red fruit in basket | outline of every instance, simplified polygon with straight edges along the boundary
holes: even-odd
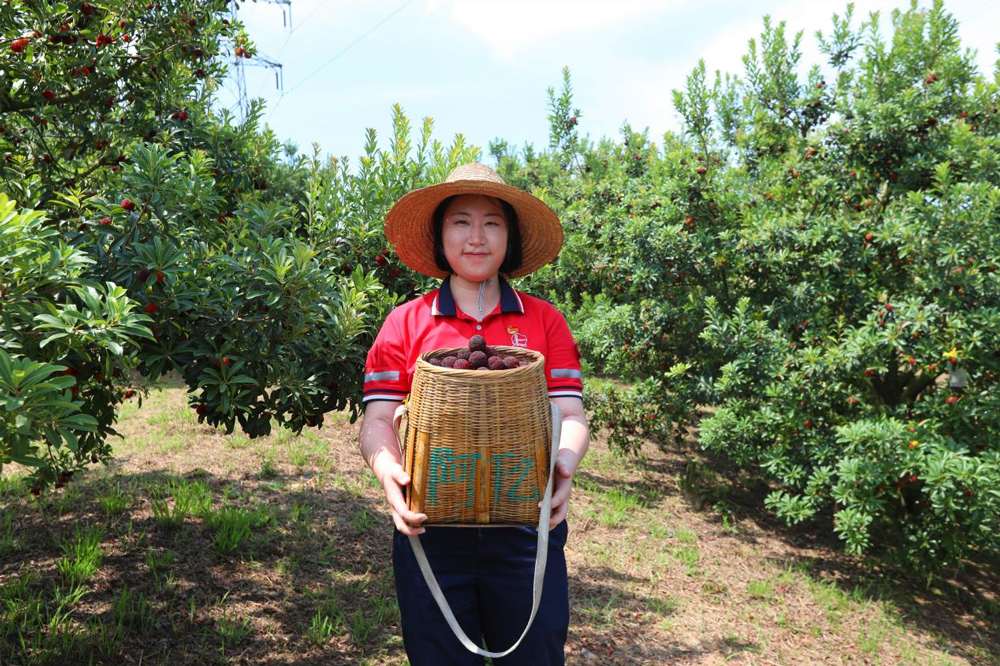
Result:
[[[444,367],[450,368],[454,367],[456,361],[459,360],[456,356],[450,356],[445,357],[441,362],[441,366]]]
[[[505,369],[505,365],[503,359],[498,356],[493,356],[488,358],[488,365],[489,369],[494,370],[501,370]]]
[[[471,352],[480,351],[485,353],[486,347],[486,343],[485,338],[481,335],[475,335],[470,338],[468,346]]]
[[[467,349],[463,349],[456,352],[456,356],[460,359],[468,360],[471,353],[471,351]]]
[[[442,364],[441,359],[436,358],[432,358],[428,360],[429,363],[434,366],[441,367]]]
[[[454,362],[453,369],[466,370],[471,368],[470,364],[468,360],[459,358]]]
[[[489,371],[489,367],[484,365],[485,366],[480,366],[474,369],[478,370],[482,370]]]
[[[487,367],[487,355],[482,351],[477,350],[472,352],[469,357],[468,360],[471,366],[475,368],[483,367]]]
[[[503,359],[503,361],[505,368],[510,369],[514,368],[519,367],[519,361],[516,357],[512,356],[508,356]]]
[[[498,353],[494,347],[488,346],[482,351],[484,351],[488,359],[489,358],[498,355]]]
[[[518,361],[518,367],[525,367],[530,364],[529,363],[528,361],[527,361],[522,360]]]

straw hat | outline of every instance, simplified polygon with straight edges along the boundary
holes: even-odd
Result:
[[[409,267],[425,275],[442,279],[449,274],[437,266],[434,257],[434,237],[432,216],[439,204],[448,197],[464,194],[480,194],[504,200],[512,206],[517,213],[522,241],[523,260],[520,268],[512,273],[510,277],[519,277],[531,273],[554,259],[558,254],[563,241],[563,231],[556,213],[542,201],[527,192],[506,184],[493,169],[478,163],[470,163],[458,167],[449,174],[444,182],[414,190],[400,198],[387,215],[384,228],[386,236],[401,260]]]

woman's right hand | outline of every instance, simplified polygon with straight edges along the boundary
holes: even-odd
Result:
[[[393,422],[394,414],[398,403],[386,401],[375,401],[366,406],[359,434],[359,443],[362,454],[382,486],[396,527],[401,533],[411,536],[423,533],[425,529],[420,524],[428,518],[425,514],[415,513],[408,509],[403,490],[411,481],[402,465],[399,444]]]
[[[428,518],[425,514],[412,512],[408,509],[404,494],[403,488],[410,483],[410,478],[401,465],[387,456],[378,456],[375,461],[374,471],[383,488],[397,530],[406,535],[413,536],[423,533],[426,529],[420,525]]]

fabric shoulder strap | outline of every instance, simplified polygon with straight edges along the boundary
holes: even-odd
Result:
[[[488,651],[481,648],[468,637],[461,628],[436,580],[418,536],[410,536],[409,540],[424,578],[433,596],[453,633],[469,651],[485,657],[496,658],[504,657],[515,650],[527,634],[534,620],[540,603],[547,560],[549,536],[549,525],[554,478],[554,469],[556,454],[559,449],[561,430],[561,413],[559,407],[552,401],[551,405],[552,423],[552,446],[550,452],[550,463],[549,476],[542,502],[537,530],[538,537],[533,582],[533,599],[532,608],[527,624],[518,640],[509,649],[499,652]]]

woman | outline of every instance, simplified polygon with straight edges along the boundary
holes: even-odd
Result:
[[[480,528],[422,527],[425,515],[408,511],[403,492],[408,482],[392,421],[395,409],[409,392],[417,357],[428,350],[466,345],[473,335],[483,335],[488,345],[513,345],[540,351],[545,357],[549,397],[560,407],[563,417],[560,446],[556,456],[548,557],[540,608],[528,634],[514,653],[493,661],[498,666],[563,664],[568,624],[568,587],[563,549],[567,533],[566,518],[572,478],[590,442],[582,400],[582,380],[578,350],[563,316],[547,302],[513,290],[504,278],[525,276],[555,258],[563,242],[562,228],[554,211],[532,195],[506,184],[491,168],[475,163],[456,168],[443,183],[412,191],[397,202],[386,218],[385,233],[401,260],[419,273],[443,279],[441,287],[395,309],[386,319],[367,357],[364,396],[365,409],[359,437],[361,452],[383,487],[394,520],[393,564],[405,647],[412,666],[482,665],[484,659],[467,651],[449,628],[418,568],[408,537],[417,535],[460,626],[473,641],[481,637],[491,651],[504,650],[516,642],[530,615],[537,530],[528,527]]]

